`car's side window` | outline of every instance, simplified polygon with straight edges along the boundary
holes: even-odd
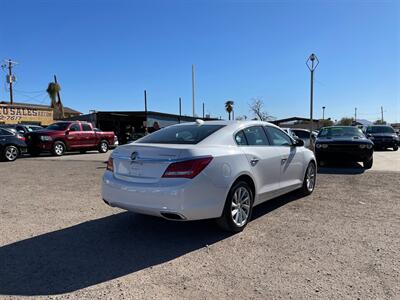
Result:
[[[293,130],[293,131],[297,137],[301,139],[305,139],[310,138],[310,133],[306,131],[298,130]]]
[[[286,134],[280,130],[276,128],[270,126],[266,126],[265,128],[267,132],[273,146],[290,146],[293,144],[291,138]]]
[[[263,146],[270,145],[269,141],[265,133],[265,132],[261,126],[255,126],[244,129],[243,131],[247,141],[248,146]]]
[[[93,131],[90,125],[88,124],[82,124],[83,131]]]
[[[70,128],[70,131],[81,131],[79,124],[72,124]]]
[[[238,145],[240,146],[247,145],[247,141],[245,135],[243,131],[239,131],[235,136],[235,140],[237,144]]]

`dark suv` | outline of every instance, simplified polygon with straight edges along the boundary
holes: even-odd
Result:
[[[397,151],[400,143],[399,141],[399,137],[395,132],[395,131],[391,126],[381,125],[376,125],[372,126],[368,126],[366,130],[366,133],[367,137],[373,141],[375,149],[380,149],[393,148],[394,151]]]

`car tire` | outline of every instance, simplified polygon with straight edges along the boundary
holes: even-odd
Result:
[[[371,160],[367,160],[363,162],[364,169],[368,169],[372,168],[373,164],[373,158],[369,159]]]
[[[393,151],[398,151],[398,146],[394,146],[393,149]]]
[[[235,233],[240,232],[246,227],[251,218],[252,210],[253,207],[254,197],[252,190],[247,182],[243,181],[237,181],[232,187],[229,192],[225,203],[223,212],[221,217],[217,220],[217,224],[223,229],[227,231]]]
[[[3,159],[6,161],[10,162],[15,161],[18,157],[20,153],[18,147],[17,147],[13,145],[8,145],[10,146],[6,146],[3,152]]]
[[[109,145],[107,141],[103,140],[99,143],[98,147],[98,151],[101,153],[105,153],[108,152],[109,148]]]
[[[312,161],[308,164],[304,177],[302,186],[300,189],[301,194],[305,196],[309,195],[314,191],[316,182],[317,172],[316,164]]]
[[[56,156],[61,156],[65,153],[66,147],[64,143],[60,141],[57,141],[53,144],[52,149],[52,154]]]

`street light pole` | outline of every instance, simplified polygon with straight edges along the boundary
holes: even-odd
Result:
[[[313,122],[313,87],[314,75],[314,71],[318,65],[319,63],[319,61],[317,57],[313,52],[309,57],[306,62],[306,64],[309,69],[311,74],[310,91],[310,141],[312,140]]]

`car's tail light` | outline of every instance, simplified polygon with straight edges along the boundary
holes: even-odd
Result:
[[[25,141],[25,137],[21,135],[17,134],[16,136],[19,140],[24,141]]]
[[[164,178],[187,178],[191,179],[198,175],[211,161],[214,158],[212,156],[196,159],[183,161],[170,164],[167,168],[163,175]]]
[[[114,159],[110,156],[107,162],[107,166],[106,169],[112,172],[114,171],[113,160]]]

